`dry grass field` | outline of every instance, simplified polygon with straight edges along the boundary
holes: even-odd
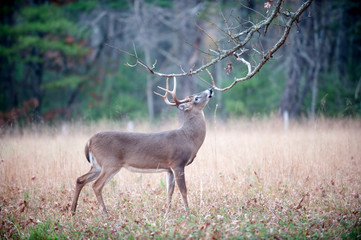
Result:
[[[109,212],[108,216],[102,215],[90,184],[85,187],[80,196],[77,213],[73,218],[69,212],[76,178],[89,170],[90,166],[84,155],[84,146],[89,137],[97,131],[115,129],[126,130],[126,124],[107,123],[90,125],[74,124],[66,127],[46,128],[39,132],[25,130],[22,135],[4,133],[0,138],[0,239],[92,239],[96,238],[117,239],[165,239],[223,239],[227,238],[276,239],[305,239],[309,238],[340,239],[361,239],[361,120],[325,120],[319,119],[314,122],[292,123],[288,131],[284,130],[281,122],[274,120],[249,120],[209,123],[206,139],[194,162],[186,168],[186,178],[191,214],[186,215],[177,187],[173,197],[171,213],[165,218],[166,196],[165,173],[153,174],[139,174],[122,170],[104,187],[103,196]],[[156,131],[166,129],[177,125],[159,127],[135,124],[135,131]]]

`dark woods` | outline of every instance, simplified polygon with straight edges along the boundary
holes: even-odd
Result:
[[[7,1],[1,5],[0,42],[0,126],[22,126],[28,123],[53,122],[60,120],[83,120],[148,118],[152,120],[162,115],[162,111],[167,111],[161,101],[154,96],[153,91],[157,85],[164,84],[164,79],[155,76],[140,68],[131,68],[125,63],[134,64],[134,59],[105,45],[109,44],[133,53],[134,45],[138,55],[149,67],[157,60],[156,69],[162,72],[187,72],[209,60],[212,53],[208,51],[218,45],[226,49],[229,43],[224,40],[227,33],[240,31],[254,22],[258,22],[269,13],[267,1],[144,1],[140,0],[134,1],[24,1]],[[360,4],[356,1],[327,1],[315,0],[300,18],[288,38],[286,43],[252,80],[239,84],[229,91],[217,96],[219,116],[249,116],[288,112],[291,117],[344,116],[360,116],[361,64],[359,60],[361,35]],[[209,68],[219,85],[227,85],[236,77],[244,75],[247,71],[245,66],[230,57]],[[195,76],[190,76],[179,79],[181,97],[209,86],[212,82],[206,72]],[[280,33],[276,29],[284,23],[278,22],[272,24],[266,36],[262,31],[256,36],[250,47],[266,52],[267,48]],[[283,8],[296,9],[303,1],[285,2]],[[247,60],[254,66],[255,53],[249,55]]]

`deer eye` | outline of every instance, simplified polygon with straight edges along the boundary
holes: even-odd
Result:
[[[195,102],[198,102],[199,101],[199,97],[196,97],[195,100]]]

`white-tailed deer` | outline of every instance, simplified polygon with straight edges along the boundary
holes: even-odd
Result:
[[[184,170],[185,166],[191,164],[195,157],[205,138],[206,132],[206,123],[204,118],[203,109],[213,95],[213,90],[209,89],[197,94],[188,97],[182,100],[178,100],[176,96],[176,78],[174,78],[174,86],[172,91],[169,90],[168,78],[166,84],[166,89],[158,87],[165,91],[165,95],[156,94],[162,97],[167,105],[175,106],[180,110],[184,112],[184,122],[181,128],[173,130],[155,133],[110,132],[101,132],[94,135],[87,143],[85,147],[85,154],[91,165],[90,171],[77,179],[75,193],[71,209],[73,215],[75,214],[79,195],[84,185],[94,180],[93,189],[103,212],[107,213],[102,196],[102,190],[106,183],[122,168],[126,168],[131,171],[144,173],[149,172],[167,172],[167,214],[170,208],[172,195],[174,191],[175,182],[177,182],[178,187],[182,196],[185,209],[188,213],[187,190],[185,180]],[[169,101],[168,97],[168,93],[172,96],[173,102]]]

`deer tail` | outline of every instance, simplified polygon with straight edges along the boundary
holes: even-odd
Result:
[[[86,145],[85,148],[85,155],[86,157],[88,162],[91,163],[90,161],[89,154],[90,149],[89,151],[90,140],[89,140]]]

